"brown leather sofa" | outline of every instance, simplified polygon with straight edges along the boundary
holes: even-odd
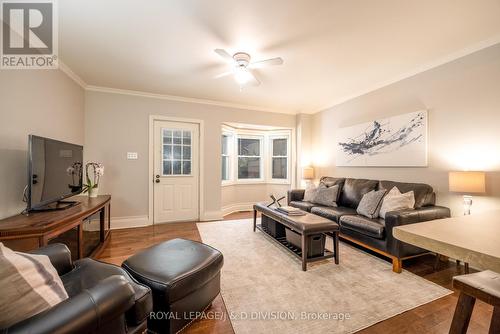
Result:
[[[400,241],[393,237],[392,230],[397,226],[444,218],[450,217],[450,212],[448,208],[435,205],[436,197],[432,187],[426,184],[346,178],[322,177],[319,182],[329,187],[335,185],[339,185],[339,190],[337,201],[338,207],[327,207],[303,201],[305,190],[301,189],[288,191],[288,205],[331,219],[340,225],[341,237],[392,259],[393,271],[400,273],[402,269],[402,260],[429,252],[425,250]],[[387,212],[385,219],[379,218],[371,219],[357,214],[356,209],[363,195],[372,190],[385,189],[390,190],[395,186],[403,193],[414,190],[415,198],[415,209]]]

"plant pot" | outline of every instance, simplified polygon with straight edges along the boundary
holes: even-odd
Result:
[[[98,190],[100,190],[96,187],[97,188],[92,188],[88,189],[88,196],[92,198],[94,198],[98,196]]]

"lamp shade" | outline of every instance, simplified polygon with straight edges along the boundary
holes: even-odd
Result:
[[[449,172],[449,189],[451,192],[472,193],[485,193],[485,172],[472,172],[467,171],[463,172]]]
[[[313,167],[304,167],[302,171],[302,175],[303,179],[309,180],[314,178],[314,171]]]

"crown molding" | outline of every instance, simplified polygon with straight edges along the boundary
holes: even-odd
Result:
[[[327,110],[351,100],[390,85],[419,74],[446,64],[500,43],[500,34],[476,44],[472,45],[457,52],[452,53],[428,63],[418,67],[413,70],[371,86],[356,93],[345,96],[341,98],[337,99],[326,106],[311,113],[314,114]]]
[[[257,111],[287,114],[293,114],[293,113],[280,110],[275,110],[273,109],[248,105],[226,102],[204,99],[185,97],[172,95],[151,93],[140,91],[129,90],[98,86],[91,85],[87,85],[86,90],[91,91],[107,93],[142,97],[160,99],[178,102],[183,102],[200,104],[207,105],[217,106],[229,108],[244,109],[244,110]]]
[[[85,90],[87,86],[88,86],[85,81],[68,67],[65,63],[60,60],[59,61],[59,69],[64,73],[76,83]]]

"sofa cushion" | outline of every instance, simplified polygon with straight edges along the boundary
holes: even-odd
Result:
[[[377,218],[381,207],[382,201],[387,190],[383,189],[377,191],[373,190],[364,195],[359,204],[357,208],[357,213],[368,218]]]
[[[67,299],[68,295],[64,288],[60,278],[57,272],[46,255],[38,255],[16,252],[6,247],[0,242],[0,284],[2,291],[0,294],[0,328],[7,328],[20,321],[26,319],[50,308]]]
[[[331,187],[327,187],[323,184],[320,184],[312,201],[314,204],[318,204],[323,206],[336,207],[337,205],[337,200],[339,189],[339,185],[335,185]]]
[[[371,219],[363,216],[357,215],[345,215],[340,218],[340,224],[342,229],[347,229],[375,238],[380,239],[384,239],[384,234],[385,228],[383,220],[377,219]]]
[[[342,189],[338,205],[351,208],[356,209],[363,196],[370,191],[375,190],[379,182],[375,180],[357,179],[347,178]]]
[[[435,205],[435,197],[433,189],[430,185],[419,183],[410,183],[387,181],[379,181],[378,189],[385,189],[389,192],[393,187],[397,187],[401,193],[406,193],[410,191],[414,191],[415,201],[415,207],[416,209],[427,206]]]
[[[343,207],[329,207],[319,206],[315,206],[311,209],[311,213],[318,215],[322,217],[330,219],[338,223],[341,216],[346,215],[351,215],[356,214],[356,210],[351,208]]]
[[[304,194],[303,201],[309,202],[313,202],[312,201],[316,195],[318,189],[319,188],[312,184],[306,188],[304,192]]]
[[[381,208],[379,213],[380,217],[385,219],[387,212],[397,211],[410,209],[413,210],[415,203],[414,192],[412,191],[403,194],[399,191],[397,187],[393,187],[386,195],[383,200]]]
[[[337,185],[339,186],[339,191],[337,197],[336,202],[338,202],[345,182],[345,178],[327,177],[322,177],[320,180],[320,184],[323,184],[327,186],[327,187],[331,187]]]
[[[316,205],[312,203],[307,201],[291,201],[289,204],[290,206],[301,209],[302,210],[310,212],[312,207],[313,207]]]

